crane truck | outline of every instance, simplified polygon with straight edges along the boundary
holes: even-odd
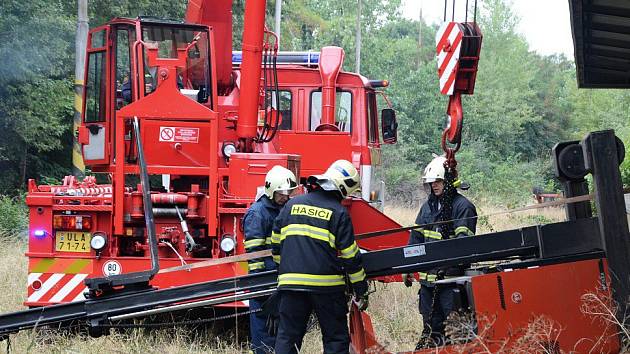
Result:
[[[548,350],[616,352],[620,346],[616,323],[594,321],[579,310],[581,295],[597,291],[612,307],[611,288],[622,293],[628,282],[618,276],[623,260],[614,249],[628,237],[618,165],[624,159],[622,146],[611,131],[591,133],[584,140],[557,144],[553,151],[556,173],[570,198],[567,221],[469,237],[443,240],[422,245],[407,245],[408,230],[422,226],[401,227],[372,205],[382,198],[374,175],[381,161],[375,97],[385,82],[368,80],[357,74],[340,72],[344,50],[332,47],[322,48],[315,66],[303,53],[286,60],[277,51],[275,36],[264,28],[265,1],[246,2],[242,53],[231,52],[231,0],[188,4],[187,22],[119,18],[90,31],[87,52],[87,76],[82,123],[77,133],[87,165],[110,180],[105,184],[92,177],[79,181],[69,176],[60,187],[30,183],[27,201],[30,211],[28,299],[29,310],[0,315],[0,339],[23,329],[81,321],[96,337],[137,318],[207,306],[246,306],[247,299],[273,293],[277,284],[276,271],[246,275],[244,260],[262,255],[244,255],[240,218],[253,199],[266,171],[275,163],[293,170],[301,179],[324,168],[330,161],[345,157],[362,171],[363,195],[347,201],[369,279],[396,282],[398,274],[429,270],[435,267],[489,261],[502,261],[501,265],[459,278],[443,280],[460,289],[460,308],[470,314],[470,337],[437,350],[451,352],[505,349],[525,335],[520,331],[535,313],[551,317],[563,328],[553,341],[543,343]],[[445,129],[442,144],[452,163],[460,144],[462,116],[460,94],[472,93],[480,43],[475,23],[449,25],[461,29],[463,48],[438,40],[438,53],[461,59],[452,71],[438,71],[445,79],[441,92],[451,95],[448,111],[453,123]],[[375,335],[370,316],[353,305],[350,312],[351,350],[356,353],[387,352]],[[381,115],[383,142],[396,142],[396,122],[393,110],[384,108]],[[598,216],[593,218],[584,176],[592,174]]]
[[[95,174],[80,181],[69,175],[60,186],[30,184],[26,200],[30,211],[30,231],[27,255],[29,264],[26,306],[34,307],[85,300],[86,280],[148,270],[152,251],[161,269],[245,254],[241,218],[257,195],[257,187],[264,185],[264,175],[275,164],[291,169],[301,180],[321,171],[338,158],[352,161],[361,173],[363,192],[353,205],[357,229],[368,231],[384,225],[392,227],[397,225],[379,211],[383,198],[383,184],[379,179],[381,172],[381,143],[395,143],[397,122],[392,108],[383,108],[379,127],[377,96],[388,81],[369,80],[358,74],[341,71],[345,51],[337,47],[324,47],[320,53],[278,53],[277,37],[264,26],[265,0],[246,3],[242,52],[232,52],[232,0],[189,2],[185,21],[165,21],[152,18],[116,19],[89,31],[82,121],[77,133],[86,166]],[[246,262],[224,262],[207,269],[193,269],[184,276],[160,272],[151,277],[150,286],[163,288],[247,274]],[[375,238],[363,245],[367,250],[401,243],[405,236],[402,232],[398,241],[388,237],[388,245]],[[141,168],[148,174],[147,184],[138,183]],[[154,232],[158,248],[153,251],[150,232]],[[101,291],[119,284],[112,283],[96,288]],[[369,223],[360,222],[361,218],[369,218]]]

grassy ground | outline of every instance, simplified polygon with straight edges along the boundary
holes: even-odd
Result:
[[[77,333],[37,332],[26,331],[11,337],[12,351],[20,353],[36,353],[40,352],[61,353],[88,353],[92,352],[115,353],[241,353],[247,351],[247,344],[243,334],[233,327],[220,330],[210,328],[202,330],[178,329],[148,331],[134,330],[123,333],[115,332],[110,336],[94,339],[84,334]],[[371,296],[369,312],[372,317],[376,333],[380,341],[391,351],[412,350],[421,330],[421,318],[417,309],[417,284],[411,290],[399,284],[377,284],[377,292]],[[27,264],[24,254],[26,246],[23,242],[4,237],[0,241],[2,245],[0,249],[0,280],[3,290],[0,294],[0,313],[20,310],[25,297],[25,291]],[[505,229],[564,219],[563,209],[551,209],[530,211],[512,215],[496,215],[480,220],[479,232],[499,231]],[[403,225],[412,224],[418,210],[390,207],[385,212]],[[307,334],[303,348],[303,353],[317,353],[322,351],[320,335],[318,330],[314,329]],[[479,215],[501,212],[495,208],[479,207]],[[6,342],[1,342],[0,352],[6,351]]]

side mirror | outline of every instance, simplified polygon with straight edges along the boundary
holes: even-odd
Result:
[[[382,135],[383,143],[388,144],[393,144],[397,142],[397,132],[398,124],[396,120],[396,115],[394,110],[389,108],[381,110]]]

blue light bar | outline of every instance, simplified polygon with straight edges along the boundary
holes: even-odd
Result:
[[[232,54],[232,64],[235,65],[240,65],[242,62],[242,52],[240,51],[233,51]]]
[[[318,65],[319,61],[319,52],[282,52],[278,52],[277,64],[293,64],[298,65],[313,66]],[[232,51],[232,64],[239,66],[242,64],[242,51]]]

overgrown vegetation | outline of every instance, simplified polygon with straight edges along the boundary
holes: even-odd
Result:
[[[23,196],[10,197],[0,195],[0,236],[16,235],[21,236],[28,230],[28,211],[24,203]]]

